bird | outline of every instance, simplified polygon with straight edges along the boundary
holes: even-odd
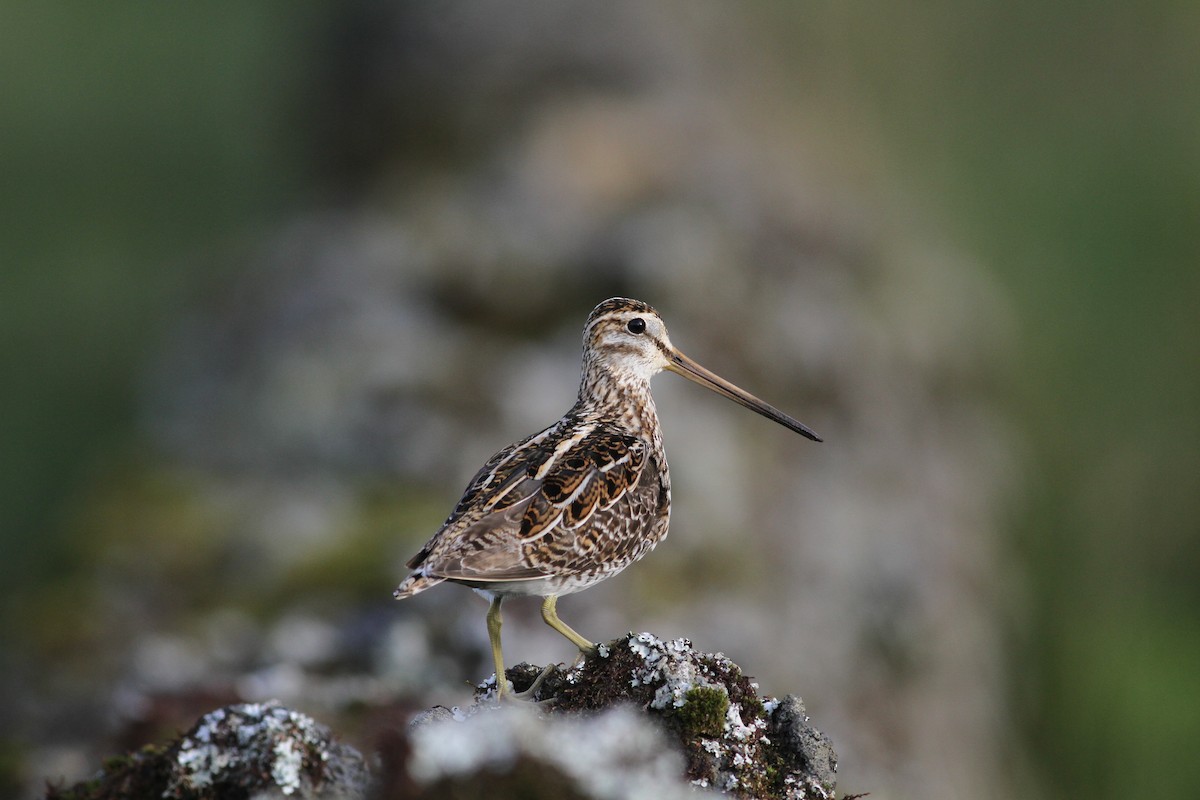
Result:
[[[584,325],[582,371],[577,400],[562,418],[546,428],[497,452],[474,476],[445,522],[406,565],[411,571],[394,592],[395,599],[405,599],[445,581],[470,587],[490,601],[486,622],[495,669],[498,701],[510,698],[501,645],[501,606],[506,597],[541,596],[544,622],[573,643],[585,657],[597,647],[561,620],[555,607],[559,596],[578,592],[615,575],[653,550],[667,536],[672,487],[661,432],[649,380],[663,369],[681,375],[815,442],[823,441],[812,429],[698,364],[673,346],[660,313],[643,301],[614,296],[593,308]],[[535,690],[531,687],[518,697],[525,700]]]

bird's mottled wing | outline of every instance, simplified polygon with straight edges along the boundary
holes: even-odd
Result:
[[[594,575],[621,569],[639,557],[656,543],[658,537],[646,537],[647,529],[666,520],[666,495],[659,470],[650,465],[646,445],[639,440],[624,456],[611,462],[611,468],[600,472],[566,507],[557,524],[546,528],[539,536],[523,539],[523,553],[525,562],[559,576]],[[576,509],[582,514],[573,517]]]
[[[528,437],[498,452],[482,466],[469,483],[455,507],[439,529],[421,549],[405,565],[412,570],[421,566],[432,553],[453,538],[465,528],[485,517],[528,475],[530,463],[536,463],[544,457],[541,445],[555,431],[556,425]]]
[[[639,489],[648,458],[648,444],[634,436],[609,425],[578,422],[549,429],[506,458],[496,457],[472,483],[463,502],[429,546],[425,557],[414,563],[424,563],[427,573],[453,580],[486,582],[535,579],[553,575],[560,577],[592,567],[605,556],[597,550],[602,533],[593,522],[622,515],[616,507]]]

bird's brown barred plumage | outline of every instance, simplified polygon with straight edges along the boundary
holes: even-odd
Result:
[[[480,470],[441,529],[406,565],[416,572],[398,589],[398,597],[414,593],[445,579],[487,589],[489,584],[504,584],[503,591],[512,594],[566,594],[616,573],[654,547],[666,535],[670,501],[669,479],[659,436],[640,438],[615,421],[589,411],[574,411],[544,431],[501,451]],[[646,434],[648,421],[638,426]]]
[[[402,599],[446,580],[467,585],[492,597],[488,626],[498,676],[504,669],[500,641],[500,602],[508,595],[544,596],[544,620],[586,652],[593,646],[556,617],[556,596],[579,591],[624,569],[654,548],[667,534],[671,497],[669,474],[649,379],[664,368],[682,375],[812,439],[820,439],[807,427],[691,361],[672,346],[661,318],[649,304],[615,297],[596,306],[585,324],[582,375],[577,401],[564,417],[544,430],[500,451],[474,476],[450,516],[407,565],[413,572],[394,593]]]

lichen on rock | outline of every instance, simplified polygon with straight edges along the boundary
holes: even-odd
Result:
[[[675,800],[715,791],[741,798],[796,800],[830,800],[834,795],[837,761],[827,737],[812,726],[798,697],[761,697],[757,685],[724,655],[696,651],[687,639],[664,640],[647,633],[631,634],[596,648],[596,652],[570,667],[555,665],[531,694],[536,703],[497,703],[495,676],[477,687],[475,704],[464,708],[432,707],[416,714],[406,728],[392,722],[382,727],[376,750],[378,770],[370,777],[364,757],[307,716],[274,702],[230,705],[206,713],[182,737],[107,761],[93,780],[47,791],[47,800],[103,800],[132,797],[177,800],[361,800],[365,798],[414,798],[473,797],[572,800]],[[517,692],[529,690],[543,669],[522,663],[506,671]]]
[[[806,799],[834,797],[837,758],[827,737],[811,725],[800,700],[792,695],[781,700],[758,696],[758,687],[725,655],[696,651],[687,639],[663,640],[649,633],[632,634],[599,647],[597,652],[569,668],[555,667],[533,694],[549,726],[557,716],[577,716],[627,706],[642,710],[684,756],[683,774],[693,786],[711,788],[740,797]],[[476,705],[464,710],[446,711],[439,728],[420,728],[422,742],[436,731],[461,741],[461,752],[493,722],[475,722],[476,718],[494,721],[495,681],[493,677],[476,688]],[[523,663],[506,671],[517,691],[528,690],[542,669]],[[510,736],[504,752],[510,761],[518,757],[510,752],[523,738]],[[565,730],[553,739],[565,748],[571,735]],[[415,755],[415,774],[423,774],[422,761]]]
[[[297,798],[301,800],[348,800],[365,796],[368,774],[363,758],[356,750],[335,740],[328,730],[309,717],[274,702],[255,704],[238,704],[214,710],[203,716],[189,731],[164,748],[147,748],[130,756],[108,760],[99,776],[67,789],[48,790],[47,800],[100,800],[109,798],[148,797],[182,800],[217,800],[221,798]]]

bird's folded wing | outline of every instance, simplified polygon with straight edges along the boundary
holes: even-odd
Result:
[[[639,485],[647,459],[647,445],[638,438],[612,426],[593,424],[577,428],[570,437],[551,437],[548,430],[497,456],[477,475],[451,519],[409,566],[423,565],[427,573],[453,580],[484,581],[531,580],[570,572],[592,564],[598,535],[604,534],[591,523],[612,517],[617,504]]]

